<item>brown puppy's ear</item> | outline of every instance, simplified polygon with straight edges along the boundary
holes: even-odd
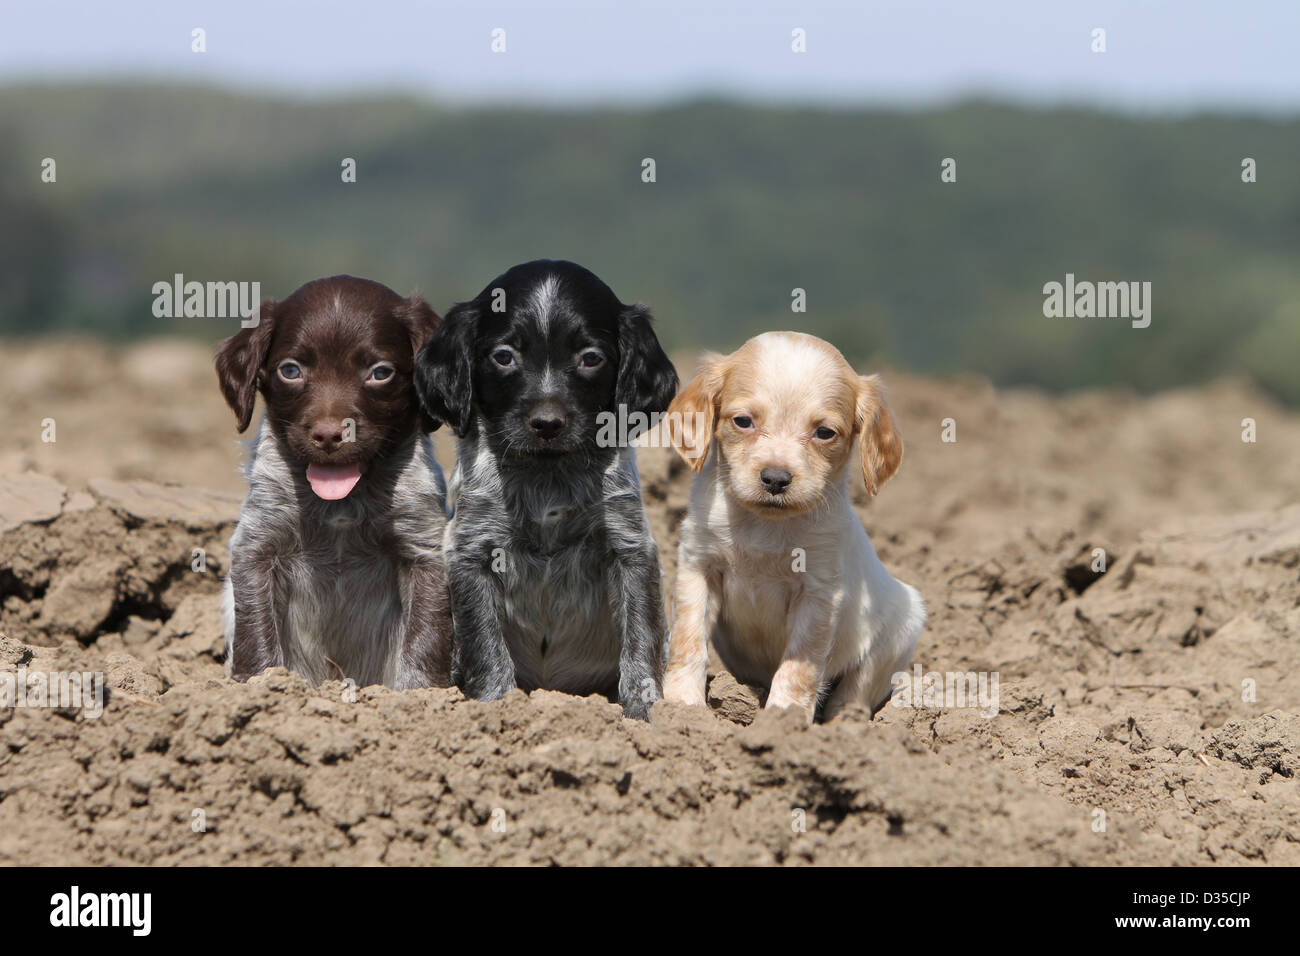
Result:
[[[432,336],[442,322],[441,318],[419,295],[413,295],[397,306],[394,312],[395,317],[406,327],[411,336],[413,369],[415,360],[421,349]],[[441,419],[429,413],[420,401],[416,390],[416,403],[420,410],[420,422],[422,430],[426,433],[438,430],[443,423]],[[413,372],[413,380],[412,389],[416,389]]]
[[[708,459],[718,415],[718,405],[725,379],[725,357],[711,353],[704,355],[698,375],[682,389],[671,402],[668,409],[668,428],[673,446],[694,472],[699,472]]]
[[[413,358],[442,322],[441,318],[428,304],[423,298],[417,295],[413,295],[396,306],[394,315],[410,333]]]
[[[888,479],[893,476],[899,467],[903,456],[903,443],[895,420],[887,401],[883,382],[878,375],[859,376],[858,383],[856,428],[859,438],[863,474],[868,494],[875,496]]]
[[[244,432],[251,421],[263,365],[268,354],[277,303],[272,299],[264,299],[260,305],[256,325],[242,329],[220,344],[215,361],[215,365],[221,391],[237,419],[238,431]]]

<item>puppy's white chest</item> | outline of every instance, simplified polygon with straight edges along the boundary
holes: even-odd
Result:
[[[720,608],[714,640],[719,653],[740,679],[755,682],[767,682],[779,664],[787,643],[790,610],[801,595],[803,582],[792,568],[792,560],[782,555],[734,555],[732,567],[723,576]]]
[[[721,658],[738,678],[755,683],[769,683],[789,646],[793,613],[808,596],[838,592],[840,586],[841,544],[837,536],[802,516],[785,519],[766,519],[728,514],[725,506],[711,508],[707,516],[714,561],[720,563],[721,585],[718,594],[720,605],[712,639]],[[839,623],[834,619],[826,623],[833,631]]]

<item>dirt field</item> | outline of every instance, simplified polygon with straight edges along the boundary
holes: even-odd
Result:
[[[110,695],[98,719],[72,709],[0,708],[0,863],[305,863],[1300,864],[1300,420],[1238,382],[1145,398],[1111,392],[1057,397],[995,390],[977,379],[944,382],[885,372],[907,447],[901,473],[859,511],[887,567],[923,592],[932,613],[916,659],[926,672],[996,672],[1000,706],[992,717],[973,707],[887,707],[873,720],[861,712],[805,730],[796,714],[759,712],[756,693],[717,671],[710,686],[712,712],[659,703],[649,724],[625,721],[613,703],[543,692],[479,704],[452,690],[363,689],[352,702],[339,682],[315,688],[281,670],[237,686],[222,676],[218,590],[242,486],[233,420],[221,402],[205,348],[158,342],[119,353],[89,343],[3,347],[6,437],[0,457],[0,671],[103,671]],[[669,576],[689,478],[666,451],[641,452],[646,498]],[[1255,419],[1258,441],[1242,442],[1242,419]],[[956,442],[940,441],[944,418],[956,419]],[[1091,571],[1095,548],[1105,549],[1106,573]],[[56,441],[41,442],[44,420],[53,418]],[[191,570],[196,547],[206,552],[206,571]]]

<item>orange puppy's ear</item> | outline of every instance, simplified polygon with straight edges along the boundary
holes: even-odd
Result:
[[[896,473],[903,458],[903,443],[894,417],[888,404],[883,383],[878,375],[859,376],[857,402],[857,423],[864,480],[869,495],[875,496],[888,479]]]
[[[710,353],[703,356],[699,373],[673,399],[668,408],[668,427],[672,445],[694,472],[699,472],[708,459],[716,424],[719,402],[725,377],[723,356]]]

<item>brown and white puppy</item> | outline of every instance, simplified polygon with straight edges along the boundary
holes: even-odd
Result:
[[[445,521],[445,484],[427,433],[437,424],[423,416],[413,385],[413,358],[440,320],[419,297],[404,298],[379,283],[347,275],[310,281],[281,302],[263,301],[257,325],[240,331],[221,345],[215,361],[221,389],[243,432],[251,421],[258,391],[267,409],[244,465],[249,488],[231,544],[231,567],[225,590],[227,670],[241,681],[273,665],[287,666],[316,682],[332,678],[402,688],[449,685],[451,627],[442,544]]]
[[[822,701],[826,720],[853,701],[877,710],[890,696],[892,675],[908,668],[927,613],[919,593],[886,572],[850,502],[852,462],[859,461],[868,492],[874,496],[900,465],[904,446],[878,376],[859,376],[832,345],[811,335],[772,331],[756,337],[729,356],[707,355],[699,374],[670,405],[669,420],[699,427],[670,428],[675,447],[697,475],[682,530],[676,586],[676,610],[664,683],[664,698],[688,704],[704,703],[708,642],[737,679],[770,687],[766,707],[800,707],[812,721]]]

